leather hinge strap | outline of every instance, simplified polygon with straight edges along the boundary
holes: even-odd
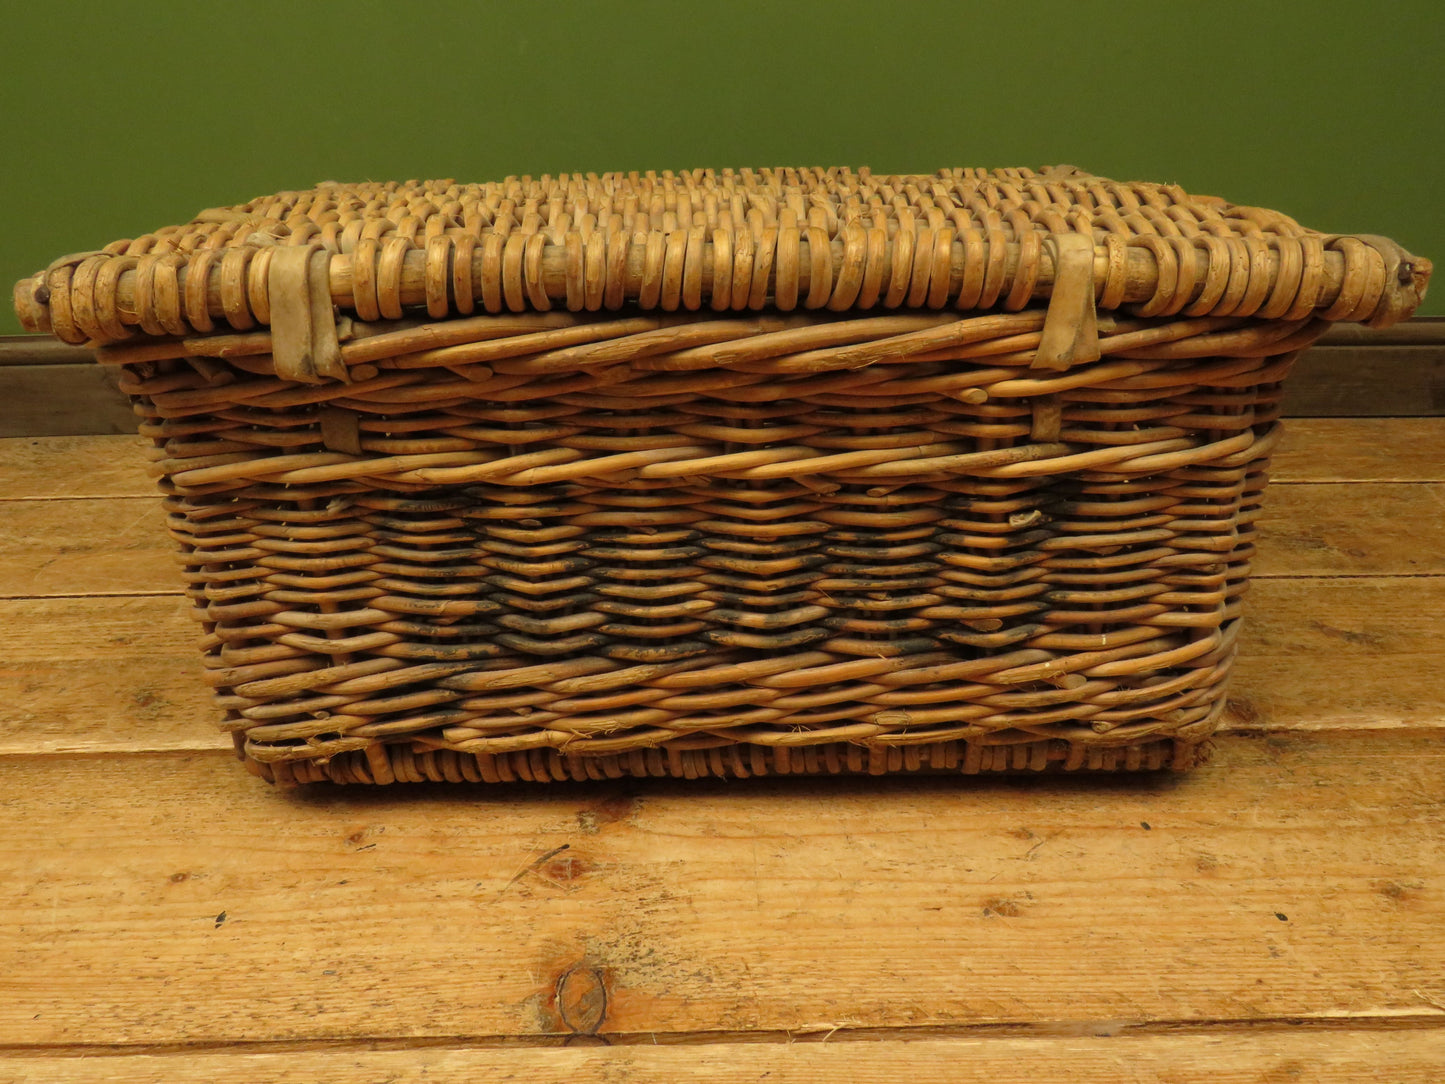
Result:
[[[1033,397],[1030,402],[1031,418],[1030,440],[1039,443],[1051,443],[1059,441],[1061,433],[1063,416],[1063,402],[1058,395],[1042,395]]]
[[[283,379],[312,384],[320,383],[327,378],[348,382],[349,376],[341,355],[329,281],[330,253],[320,245],[276,246],[271,253],[267,281],[271,321],[272,351],[277,375]]]
[[[1099,344],[1095,302],[1094,249],[1092,238],[1083,234],[1061,233],[1052,235],[1044,241],[1046,249],[1053,257],[1055,269],[1054,280],[1040,343],[1031,367],[1064,370],[1075,364],[1097,361],[1101,355]]]
[[[353,411],[335,406],[324,406],[318,411],[322,443],[328,450],[353,455],[362,455],[362,450],[358,415]]]

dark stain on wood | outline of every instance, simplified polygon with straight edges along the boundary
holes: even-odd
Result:
[[[588,805],[577,812],[576,817],[579,830],[588,835],[596,834],[607,826],[629,821],[635,814],[640,804],[634,795],[618,794]]]
[[[560,885],[566,885],[580,879],[595,869],[595,865],[575,852],[570,850],[555,856],[536,868],[536,872],[541,876]]]
[[[1241,696],[1236,696],[1228,699],[1226,706],[1229,721],[1229,725],[1244,726],[1250,726],[1260,723],[1261,713],[1253,702]]]
[[[986,917],[998,916],[1012,918],[1024,915],[1024,909],[1017,900],[1000,897],[985,900],[981,913]]]
[[[608,1004],[608,993],[605,978],[599,969],[585,964],[578,964],[559,974],[555,987],[554,998],[557,1014],[565,1028],[574,1035],[596,1036],[605,1021]]]

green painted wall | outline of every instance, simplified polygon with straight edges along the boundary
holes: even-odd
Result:
[[[1440,0],[1214,0],[1094,3],[1084,0],[787,3],[478,2],[427,0],[396,4],[259,0],[144,4],[0,1],[0,280],[5,287],[0,333],[19,330],[8,307],[9,285],[58,256],[189,218],[198,209],[326,180],[444,177],[481,181],[516,173],[738,165],[868,164],[878,171],[928,171],[940,165],[1033,166],[1065,161],[1120,179],[1158,180],[1284,210],[1317,229],[1389,234],[1419,254],[1445,259],[1445,4]],[[1445,314],[1445,285],[1425,310]]]

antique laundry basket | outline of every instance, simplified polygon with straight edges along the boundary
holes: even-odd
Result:
[[[500,183],[329,184],[201,213],[191,223],[60,260],[15,289],[24,326],[95,346],[133,398],[156,463],[224,726],[253,770],[272,781],[529,780],[834,772],[1185,768],[1198,762],[1222,709],[1284,378],[1296,356],[1334,320],[1385,325],[1409,315],[1423,296],[1430,266],[1384,238],[1319,235],[1278,214],[1153,184],[1117,183],[1065,167],[888,177],[837,169],[516,177]]]

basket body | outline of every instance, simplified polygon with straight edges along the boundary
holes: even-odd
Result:
[[[180,282],[170,319],[158,306],[149,338],[104,346],[150,437],[212,685],[239,750],[255,772],[278,782],[493,781],[867,772],[1186,768],[1200,761],[1223,707],[1284,380],[1296,355],[1336,317],[1396,317],[1411,304],[1349,278],[1368,262],[1404,283],[1399,261],[1328,239],[1249,245],[1196,213],[1194,234],[1075,226],[1086,246],[1050,245],[1095,179],[1061,179],[1031,220],[1059,217],[1045,237],[1002,229],[997,178],[975,184],[981,209],[926,226],[940,199],[899,201],[813,202],[768,222],[711,176],[676,189],[653,234],[606,225],[596,196],[509,214],[519,225],[495,241],[500,202],[480,226],[427,191],[432,213],[325,214],[256,219],[316,227],[274,248],[266,313],[255,312],[256,256],[241,267],[244,318],[226,308],[225,247],[171,275],[153,255],[134,290],[152,304]],[[1241,270],[1273,253],[1273,285],[1250,284]],[[1213,236],[1237,279],[1189,261],[1215,254]],[[1130,277],[1137,256],[1153,262],[1146,298]],[[635,185],[614,204],[656,217]],[[420,251],[422,282],[408,288],[405,254]],[[352,280],[338,285],[333,252],[351,254]],[[106,324],[77,301],[65,320]],[[73,261],[66,281],[108,273]],[[1235,316],[1212,311],[1233,290]]]

